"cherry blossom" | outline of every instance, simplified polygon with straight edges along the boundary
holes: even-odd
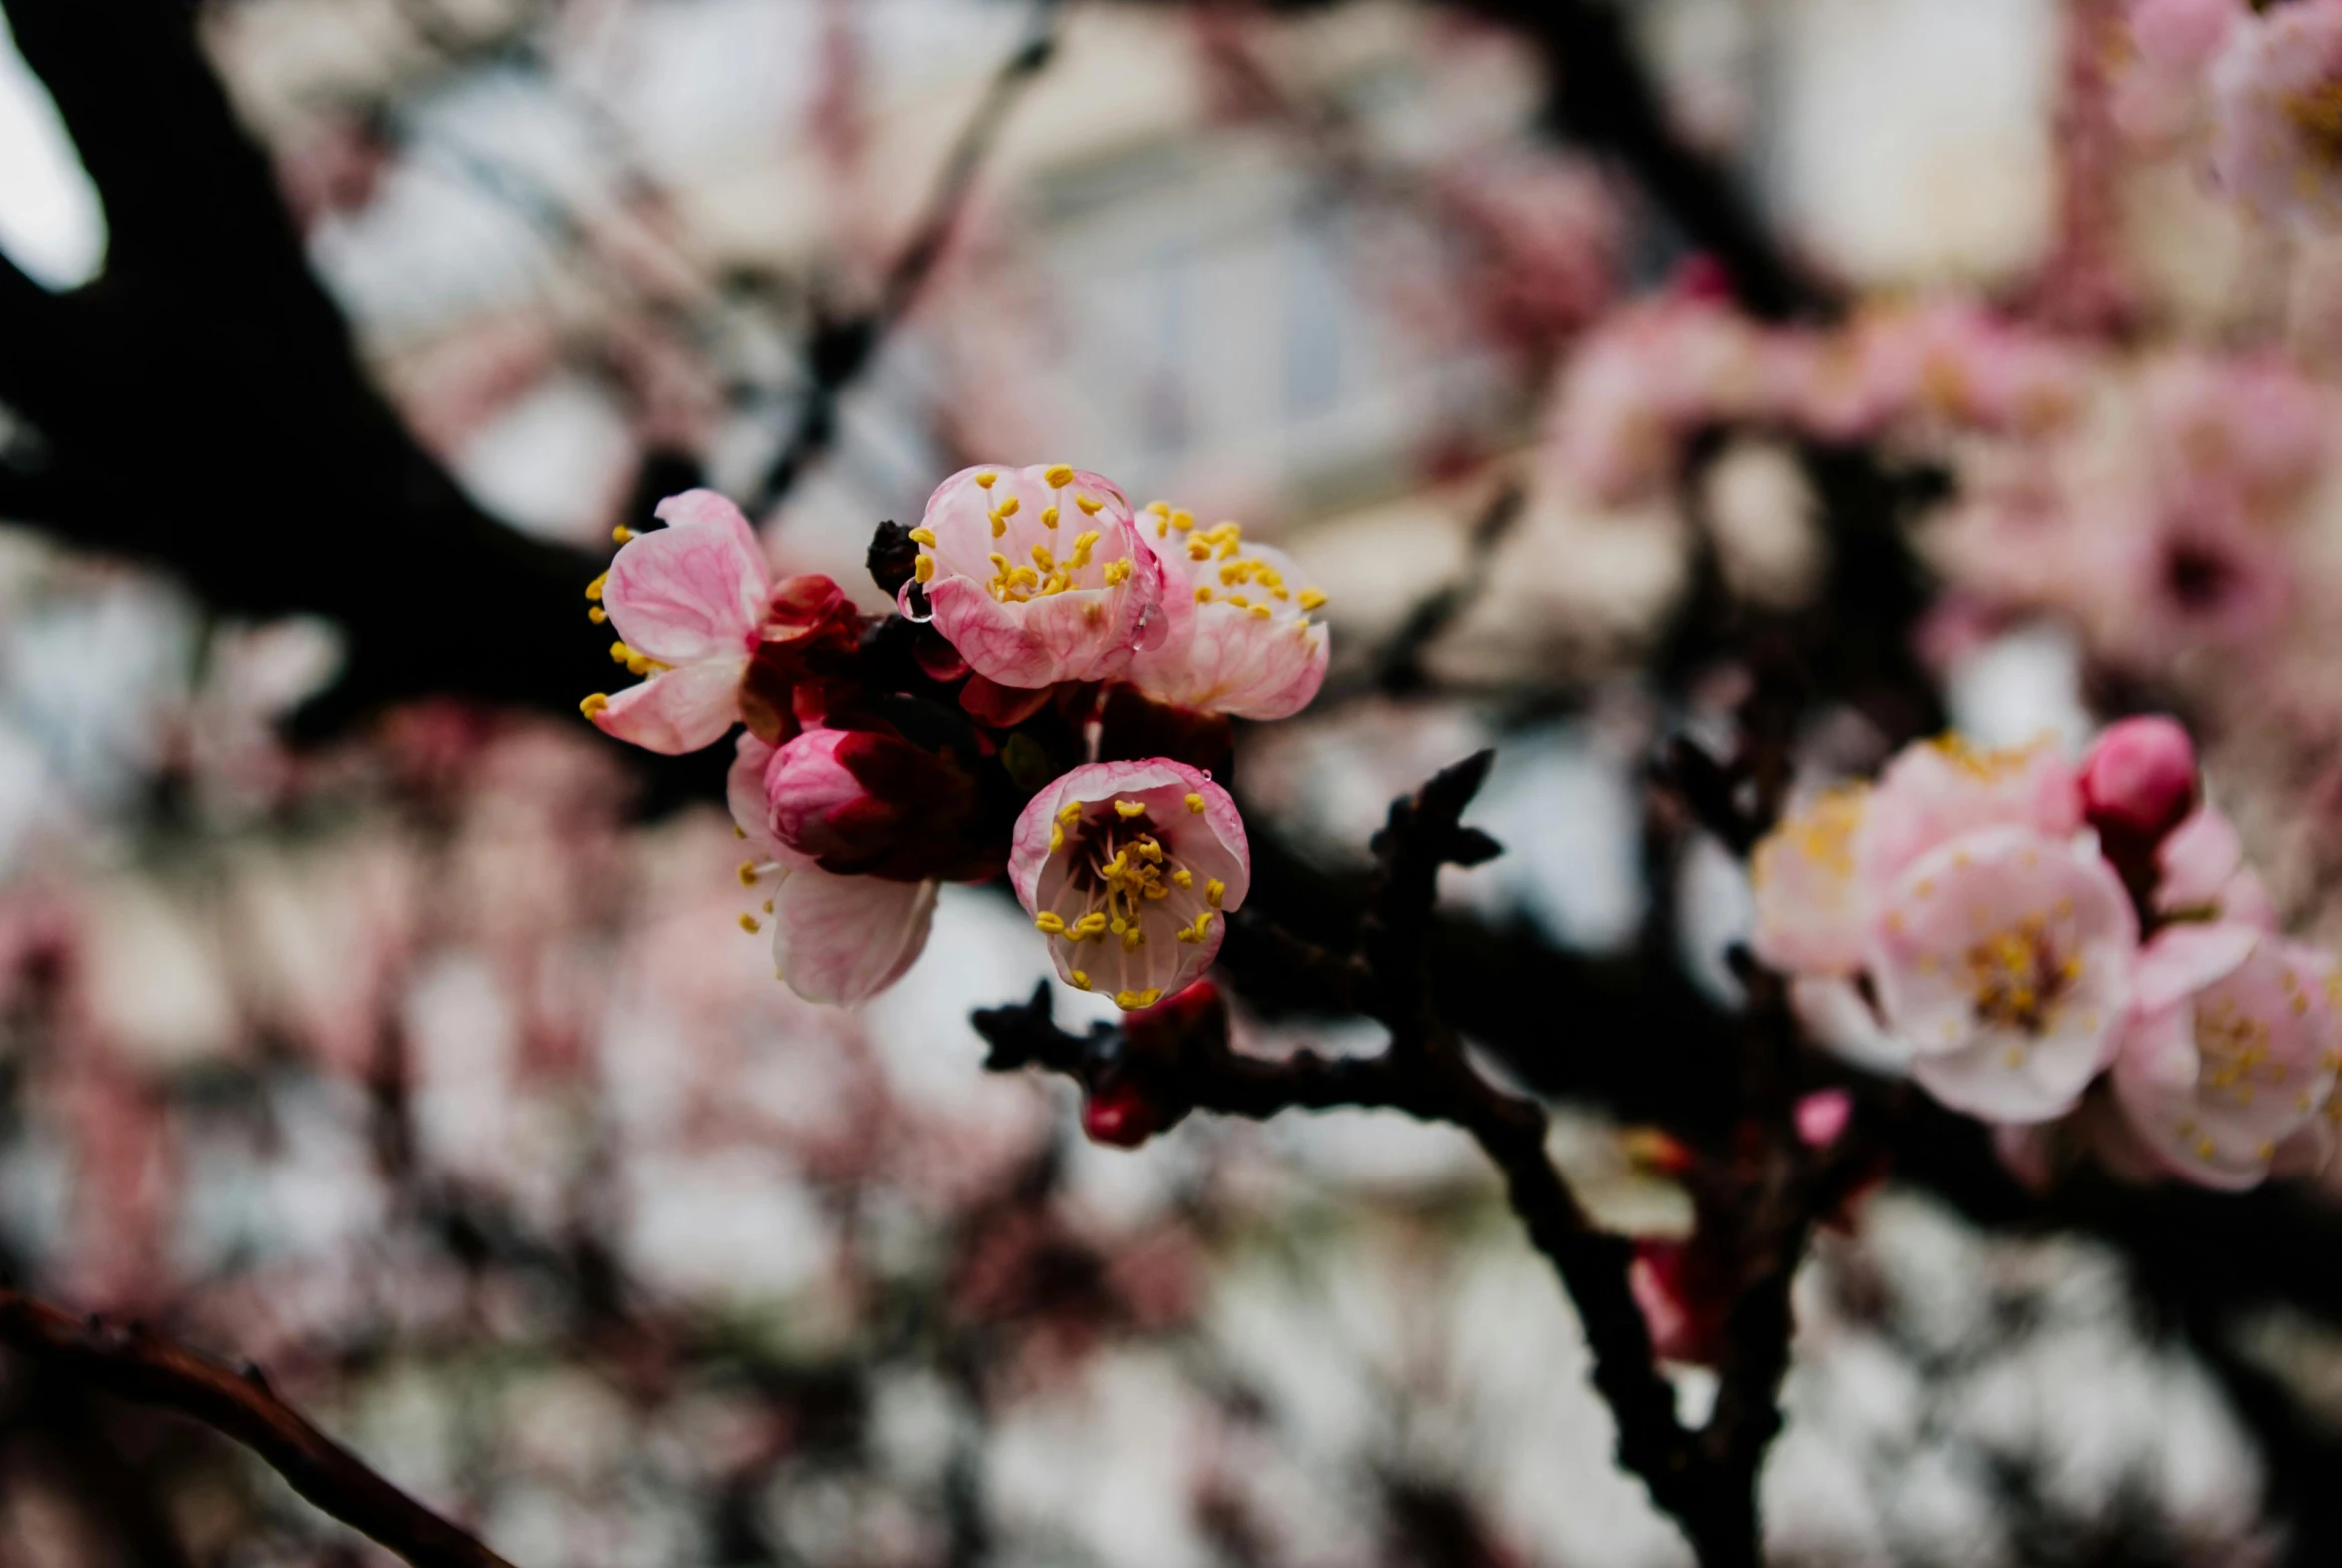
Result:
[[[936,879],[898,880],[876,875],[847,875],[824,869],[817,857],[789,844],[775,823],[779,815],[767,784],[780,750],[752,733],[743,733],[727,781],[727,799],[749,856],[738,869],[743,887],[766,892],[762,911],[771,924],[776,975],[807,1002],[842,1004],[863,1000],[889,987],[911,966],[926,942],[938,890]],[[792,830],[804,836],[806,818],[816,815],[791,796],[785,798]],[[752,934],[764,926],[756,914],[743,914],[740,924]],[[798,786],[801,761],[782,765],[791,786]]]
[[[1027,689],[1121,676],[1136,650],[1161,636],[1162,571],[1153,552],[1144,545],[1123,493],[1101,476],[1060,464],[1017,468],[986,464],[961,470],[937,486],[911,539],[920,547],[913,578],[900,592],[907,615],[923,593],[936,628],[978,674],[1000,685]]]
[[[1753,852],[1750,871],[1755,898],[1755,928],[1750,945],[1759,957],[1776,968],[1809,974],[1852,974],[1862,963],[1864,907],[1856,872],[1855,845],[1869,805],[1870,786],[1852,785],[1828,791],[1789,816]]]
[[[2086,816],[2103,833],[2112,831],[2158,843],[2191,813],[2198,797],[2195,750],[2185,730],[2169,717],[2151,716],[2122,720],[2101,733],[2084,762],[2079,779]]]
[[[1992,1121],[2043,1121],[2067,1112],[2104,1065],[2130,999],[2129,969],[2138,944],[2137,920],[2122,884],[2086,836],[2063,840],[2021,827],[1994,827],[1963,834],[1922,855],[1895,881],[1872,932],[1869,966],[1883,1029],[1908,1057],[1913,1076],[1943,1103]]]
[[[1224,915],[1241,906],[1249,885],[1249,851],[1241,818],[1230,796],[1201,771],[1168,758],[1095,764],[1075,768],[1035,796],[1018,819],[1009,860],[1010,878],[1020,900],[1046,937],[1058,972],[1070,985],[1110,995],[1125,1010],[1149,1007],[1179,991],[1209,967],[1224,937]]]
[[[2319,1112],[2334,1088],[2338,1049],[2342,1049],[2334,999],[2341,980],[2330,957],[2245,923],[2176,924],[2159,933],[2140,954],[2135,977],[2137,1009],[2111,1073],[2114,1095],[2133,1132],[2166,1169],[2201,1184],[2234,1191],[2264,1180],[2288,1141],[2320,1134]]]
[[[1127,675],[1152,700],[1263,721],[1287,717],[1307,706],[1322,685],[1330,655],[1327,631],[1309,617],[1326,602],[1322,592],[1298,585],[1298,569],[1283,551],[1243,540],[1240,526],[1230,520],[1199,528],[1192,513],[1152,502],[1140,522],[1142,538],[1162,564],[1164,636],[1158,645],[1135,656]]]
[[[2133,0],[2125,19],[2132,54],[2118,72],[2112,106],[2115,122],[2132,140],[2149,147],[2169,147],[2196,129],[2205,111],[2205,72],[2226,42],[2232,26],[2244,8],[2240,0]]]
[[[1856,874],[1873,898],[1881,896],[1893,878],[1920,858],[1957,836],[1986,826],[2021,826],[2055,839],[2071,835],[2083,824],[2081,792],[2075,770],[2053,739],[2044,737],[2021,747],[1979,749],[1954,733],[1907,747],[1886,767],[1873,793],[1856,850]]]
[[[2234,197],[2263,216],[2329,227],[2342,218],[2342,0],[2297,0],[2240,18],[2210,74],[2213,99],[2212,161],[2215,174]]]
[[[2258,875],[2244,864],[2240,839],[2231,821],[2207,802],[2196,809],[2164,839],[2156,851],[2152,905],[2157,914],[2182,919],[2211,919],[2275,929],[2275,918],[2270,898]]]
[[[740,718],[740,686],[756,646],[772,584],[760,546],[747,520],[729,500],[708,490],[694,490],[662,500],[655,514],[669,526],[627,538],[606,575],[589,588],[622,639],[611,647],[612,658],[646,680],[614,696],[595,693],[582,703],[584,714],[606,733],[663,754],[682,754],[713,744]]]

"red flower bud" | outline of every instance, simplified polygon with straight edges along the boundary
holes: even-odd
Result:
[[[1082,1113],[1082,1124],[1085,1135],[1097,1144],[1123,1148],[1137,1148],[1165,1126],[1158,1108],[1137,1084],[1128,1078],[1120,1078],[1092,1090],[1085,1098]]]
[[[2196,755],[2186,731],[2170,718],[2155,716],[2123,720],[2108,728],[2095,742],[2082,767],[2080,778],[2086,816],[2101,833],[2151,845],[2160,841],[2194,809],[2198,796]]]

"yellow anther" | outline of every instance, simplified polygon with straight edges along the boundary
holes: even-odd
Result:
[[[774,900],[769,898],[762,902],[761,907],[764,913],[770,916],[774,911]]]
[[[1084,807],[1078,802],[1068,802],[1057,813],[1058,820],[1069,827],[1079,820]]]
[[[1272,596],[1280,602],[1289,601],[1291,597],[1289,590],[1280,586],[1271,588]]]
[[[1074,470],[1068,465],[1062,463],[1054,465],[1047,469],[1044,475],[1045,482],[1053,488],[1062,488],[1071,483],[1074,476]]]
[[[1205,797],[1198,792],[1189,792],[1183,798],[1186,807],[1192,814],[1202,814],[1206,808]]]
[[[1019,565],[1009,572],[1007,580],[1010,584],[1032,588],[1039,587],[1041,580],[1040,575],[1032,566]]]
[[[1106,563],[1104,569],[1104,580],[1107,587],[1114,587],[1128,579],[1133,569],[1132,561],[1126,557]]]
[[[1094,516],[1102,509],[1103,501],[1096,497],[1078,492],[1075,497],[1076,505],[1087,515]]]
[[[1068,979],[1070,984],[1080,990],[1089,991],[1092,985],[1089,975],[1084,970],[1076,969],[1069,972]]]
[[[598,601],[602,599],[609,574],[605,572],[592,580],[585,588],[584,596],[590,601]]]
[[[1126,874],[1128,869],[1127,850],[1118,850],[1113,859],[1100,868],[1100,875],[1110,881],[1118,880]]]
[[[742,887],[753,887],[759,878],[754,862],[743,861],[738,867],[736,873]]]
[[[1271,619],[1273,611],[1269,605],[1252,605],[1250,609],[1250,615],[1260,619]]]
[[[597,692],[588,695],[580,702],[580,711],[586,718],[591,719],[609,707],[610,699],[606,694]]]
[[[1247,563],[1251,569],[1254,577],[1261,585],[1273,589],[1281,589],[1283,584],[1281,573],[1264,561],[1254,560]]]
[[[1196,603],[1209,603],[1212,598],[1212,590],[1207,586],[1199,585],[1194,590],[1194,598]]]
[[[987,559],[993,565],[1000,576],[1005,577],[1010,570],[1011,562],[1007,556],[999,552],[989,552]]]
[[[1053,504],[1043,508],[1039,515],[1041,521],[1045,527],[1053,530],[1058,526],[1060,518],[1060,511],[1057,505]]]
[[[1145,937],[1139,926],[1135,922],[1127,925],[1121,934],[1122,948],[1127,953],[1135,951],[1144,944]]]
[[[1194,528],[1195,520],[1193,513],[1182,509],[1174,511],[1170,518],[1171,526],[1183,532]]]
[[[1063,848],[1065,834],[1062,827],[1054,823],[1051,828],[1050,849],[1053,853]]]
[[[1118,815],[1127,821],[1144,814],[1146,807],[1141,803],[1118,799],[1114,803],[1114,808]]]
[[[1004,536],[1007,529],[1007,523],[999,513],[995,512],[989,516],[991,535],[996,539]]]
[[[923,526],[910,531],[909,537],[914,543],[931,548],[937,544],[937,536],[932,530]]]
[[[1127,1011],[1141,1007],[1140,995],[1137,991],[1126,989],[1116,993],[1114,999],[1117,1006]]]
[[[916,559],[913,575],[916,582],[924,584],[932,580],[935,572],[935,559],[931,556],[923,554]]]
[[[1213,909],[1220,909],[1225,893],[1225,884],[1219,878],[1207,879],[1205,886],[1205,895],[1208,905]]]
[[[1250,607],[1250,602],[1247,596],[1239,593],[1231,593],[1227,597],[1225,602],[1238,607]]]
[[[589,620],[595,624],[602,624],[607,622],[608,618],[607,612],[597,605],[589,608]]]
[[[1101,536],[1097,531],[1086,531],[1076,537],[1072,552],[1067,563],[1071,569],[1079,570],[1089,563],[1091,552]]]
[[[753,914],[743,913],[738,918],[738,924],[743,931],[753,934],[761,929],[760,923]]]
[[[1113,934],[1120,936],[1131,928],[1129,923],[1120,916],[1116,916],[1111,919],[1109,928]]]
[[[1066,923],[1060,915],[1052,912],[1045,911],[1037,914],[1034,918],[1035,927],[1043,933],[1054,936],[1064,935],[1067,929]]]
[[[1160,900],[1168,896],[1170,891],[1169,887],[1159,882],[1150,882],[1143,887],[1142,892],[1144,898],[1148,900]]]
[[[1149,502],[1143,509],[1149,514],[1168,519],[1171,509],[1166,502],[1159,499]]]
[[[1181,889],[1190,889],[1193,885],[1193,878],[1191,872],[1183,867],[1172,871],[1172,882]]]
[[[622,665],[627,664],[637,656],[631,648],[622,641],[616,641],[611,646],[609,652],[612,661]]]
[[[989,470],[980,471],[974,475],[974,482],[980,488],[988,490],[992,488],[997,478],[997,474]]]
[[[1159,843],[1151,837],[1142,837],[1130,847],[1143,858],[1152,864],[1160,864],[1165,856]]]
[[[614,541],[622,545],[628,542],[636,536],[633,530],[622,523],[613,528],[612,534]]]
[[[1044,582],[1040,591],[1043,596],[1050,596],[1067,591],[1071,585],[1070,579],[1063,568],[1052,571],[1049,577]]]
[[[1190,558],[1196,561],[1208,560],[1212,553],[1212,545],[1202,540],[1198,539],[1189,541],[1187,548]]]
[[[1327,596],[1322,592],[1313,588],[1303,588],[1299,593],[1298,602],[1303,612],[1312,612],[1321,607],[1327,602]]]
[[[1192,926],[1181,928],[1176,935],[1181,943],[1199,944],[1207,940],[1212,911],[1203,911],[1198,913]]]
[[[1251,578],[1253,562],[1239,560],[1220,566],[1218,573],[1221,584],[1230,586],[1247,582]]]
[[[1230,538],[1221,544],[1219,550],[1219,557],[1224,560],[1236,558],[1240,552],[1240,541]]]
[[[1094,911],[1083,916],[1070,929],[1078,935],[1088,937],[1098,937],[1106,931],[1109,923],[1108,916],[1102,912]]]
[[[736,839],[745,840],[748,836],[745,829],[735,824],[734,831]]]
[[[629,672],[639,677],[646,676],[652,671],[654,662],[637,653],[626,661],[626,666]]]
[[[1043,544],[1031,545],[1030,554],[1033,562],[1044,571],[1053,569],[1056,564],[1052,552]]]
[[[1013,494],[1002,499],[995,510],[995,517],[1004,519],[1015,516],[1020,508],[1019,498]]]

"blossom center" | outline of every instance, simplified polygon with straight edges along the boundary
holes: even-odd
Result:
[[[1199,528],[1193,513],[1158,500],[1144,508],[1154,519],[1154,535],[1163,544],[1159,553],[1184,552],[1197,605],[1223,604],[1262,620],[1292,618],[1306,630],[1309,615],[1327,602],[1327,596],[1316,588],[1291,588],[1279,567],[1257,554],[1247,555],[1240,525],[1230,520]]]
[[[1205,943],[1222,908],[1226,888],[1217,878],[1199,878],[1172,850],[1176,835],[1160,829],[1147,805],[1126,798],[1086,803],[1067,802],[1051,828],[1051,859],[1060,861],[1064,872],[1049,907],[1036,913],[1035,925],[1051,939],[1069,945],[1067,975],[1078,988],[1107,990],[1125,1008],[1153,1006],[1180,965],[1179,946]],[[1200,813],[1203,797],[1189,794],[1185,808]]]
[[[2283,99],[2282,108],[2287,118],[2301,133],[2310,150],[2318,160],[2331,166],[2342,166],[2342,82],[2329,81],[2292,94]]]
[[[1970,947],[1966,959],[1966,979],[1978,1022],[2037,1038],[2052,1027],[2062,1001],[2068,997],[2084,971],[2079,955],[2067,952],[2043,919],[2033,916],[1996,932]]]

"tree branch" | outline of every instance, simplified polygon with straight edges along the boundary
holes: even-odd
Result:
[[[278,1398],[257,1366],[241,1372],[133,1326],[84,1319],[14,1291],[0,1291],[0,1342],[36,1365],[126,1400],[171,1410],[220,1433],[249,1449],[315,1506],[421,1568],[511,1568],[510,1564],[467,1532],[407,1496]]]

